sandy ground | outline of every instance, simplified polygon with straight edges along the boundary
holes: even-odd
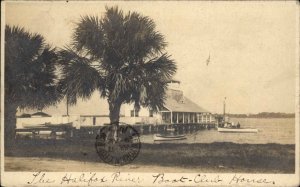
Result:
[[[52,172],[50,171],[61,172],[67,171],[70,172],[118,172],[116,171],[125,172],[147,172],[158,173],[162,172],[167,173],[195,173],[204,172],[208,173],[217,172],[245,172],[247,169],[228,168],[224,166],[220,165],[219,167],[215,168],[200,167],[196,168],[171,167],[166,166],[146,165],[140,165],[130,164],[122,166],[115,166],[103,163],[88,162],[80,161],[68,160],[47,158],[29,157],[5,157],[5,171],[45,171]]]
[[[203,171],[208,172],[213,172],[214,170],[206,168],[205,169],[197,168],[191,168],[169,167],[140,165],[136,165],[132,164],[121,166],[114,166],[107,164],[103,163],[99,163],[78,161],[66,160],[46,158],[37,158],[15,157],[5,157],[5,170],[8,171],[24,170],[27,171],[49,171],[64,172],[62,171],[74,172],[79,171],[84,172],[88,172],[95,171],[99,172],[103,171],[108,172],[124,171],[129,172],[184,172],[199,172]]]
[[[93,142],[75,141],[55,141],[42,140],[38,141],[21,141],[5,148],[5,171],[58,171],[56,172],[70,171],[78,172],[83,171],[114,171],[141,172],[219,172],[225,172],[270,173],[294,173],[295,159],[295,145],[263,144],[245,144],[223,143],[199,144],[172,144],[168,143],[158,144],[142,144],[139,156],[130,164],[123,166],[114,166],[104,163],[99,157],[96,152]]]

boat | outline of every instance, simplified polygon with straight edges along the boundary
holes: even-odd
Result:
[[[181,140],[186,139],[186,136],[184,135],[168,135],[154,134],[153,139],[154,137],[154,141],[166,141],[177,140]]]
[[[218,132],[222,132],[227,133],[225,132],[236,133],[257,133],[258,131],[258,129],[250,128],[227,128],[225,127],[221,128],[223,127],[218,127]]]
[[[235,126],[234,122],[230,122],[229,119],[229,117],[225,115],[225,110],[226,102],[225,104],[226,96],[224,100],[223,117],[219,117],[217,131],[223,133],[257,133],[258,131],[258,129],[252,128],[243,128],[241,127],[239,121]]]
[[[166,131],[172,133],[176,132],[175,131],[175,128],[171,127],[167,127]]]
[[[24,123],[21,125],[25,128],[33,128],[37,129],[42,128],[56,127],[63,128],[68,127],[72,127],[73,123],[72,122],[66,123],[55,124],[48,122],[40,124],[28,124]]]
[[[67,123],[61,123],[57,124],[49,123],[45,123],[45,126],[48,127],[72,127],[73,125],[73,123],[71,122]]]
[[[46,124],[45,126],[46,123],[38,124],[30,124],[22,123],[22,126],[25,128],[46,128]]]

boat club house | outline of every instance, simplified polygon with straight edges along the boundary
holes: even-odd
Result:
[[[130,114],[130,117],[134,117],[135,119],[133,123],[152,123],[159,124],[180,124],[203,123],[214,123],[215,119],[212,114],[208,111],[199,106],[188,98],[184,96],[183,92],[180,88],[180,81],[173,80],[168,83],[168,89],[166,93],[166,98],[163,109],[162,107],[157,114],[153,114],[152,112],[148,110],[143,108],[138,112],[134,110],[134,106],[132,105],[125,107],[125,110],[130,110],[130,113],[125,111],[125,114],[123,118]],[[121,119],[122,121],[122,116]]]
[[[162,119],[163,123],[177,124],[186,123],[199,123],[212,122],[213,118],[211,114],[207,111],[201,107],[196,104],[192,101],[184,96],[182,91],[178,88],[180,87],[173,84],[180,84],[180,82],[178,81],[172,81],[169,86],[169,88],[167,92],[167,96],[164,107],[160,112],[162,116]]]
[[[177,124],[186,123],[201,123],[212,122],[214,121],[212,115],[207,111],[196,104],[189,99],[183,96],[179,98],[175,98],[169,97],[166,99],[165,106],[160,112],[162,116],[162,119],[163,123]],[[173,92],[175,91],[170,91]]]

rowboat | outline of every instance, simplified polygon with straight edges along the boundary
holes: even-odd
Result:
[[[154,134],[153,139],[154,137],[154,141],[164,141],[179,140],[186,139],[186,136],[184,135],[168,135]]]
[[[258,129],[248,128],[226,128],[218,127],[218,132],[222,132],[227,133],[225,132],[236,133],[257,133],[258,131]]]
[[[174,133],[175,132],[175,128],[169,127],[165,130],[167,130],[167,132]]]

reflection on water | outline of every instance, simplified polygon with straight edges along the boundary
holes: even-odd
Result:
[[[295,144],[295,118],[266,119],[250,118],[233,118],[230,120],[236,123],[240,122],[242,128],[256,128],[260,131],[257,133],[220,133],[215,129],[207,130],[203,130],[193,133],[187,134],[187,139],[185,140],[168,141],[168,143],[201,143],[224,142],[242,143],[255,144],[276,143],[283,144]],[[142,135],[140,140],[144,143],[153,143],[153,135]],[[157,143],[162,143],[160,142],[154,142]]]

